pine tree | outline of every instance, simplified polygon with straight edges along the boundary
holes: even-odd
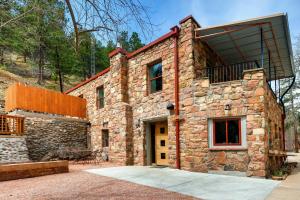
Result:
[[[142,43],[140,38],[139,37],[138,33],[134,32],[133,32],[129,40],[130,51],[134,51],[144,46],[144,44]]]

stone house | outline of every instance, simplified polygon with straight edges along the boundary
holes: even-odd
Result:
[[[280,89],[280,79],[294,77],[293,68],[292,53],[287,18],[283,13],[270,16],[263,17],[212,27],[202,28],[192,16],[188,16],[179,22],[179,26],[175,26],[166,34],[145,46],[133,52],[127,52],[120,47],[109,54],[110,60],[110,67],[65,92],[69,94],[87,99],[87,118],[90,123],[91,145],[93,149],[99,149],[108,153],[109,161],[125,165],[164,165],[180,169],[205,172],[216,170],[226,170],[243,172],[248,176],[267,176],[270,172],[270,165],[283,161],[285,156],[284,149],[284,106],[281,101],[284,94]]]

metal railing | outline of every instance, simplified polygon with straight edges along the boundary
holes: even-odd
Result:
[[[211,67],[201,69],[200,76],[200,78],[206,77],[210,79],[210,83],[227,82],[228,81],[239,80],[243,78],[243,71],[245,70],[256,69],[260,67],[257,61],[250,61],[248,62],[238,63],[227,65]]]
[[[0,115],[0,135],[9,135],[13,134],[18,135],[23,135],[24,131],[24,119],[25,118],[21,117],[6,115]]]

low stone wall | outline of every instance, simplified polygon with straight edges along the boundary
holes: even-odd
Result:
[[[69,118],[47,114],[32,113],[28,112],[20,111],[14,111],[9,115],[16,115],[25,117],[25,131],[26,141],[30,159],[34,161],[39,161],[50,154],[55,154],[59,151],[62,151],[72,149],[87,149],[87,121],[80,119],[73,118]]]
[[[27,178],[47,175],[60,173],[64,173],[69,171],[68,165],[68,161],[53,161],[49,162],[42,162],[28,163],[10,164],[4,165],[0,165],[0,181],[4,181],[11,180]]]
[[[0,163],[9,163],[24,162],[28,162],[29,160],[28,153],[28,149],[27,149],[25,137],[15,136],[0,136]]]
[[[6,112],[5,111],[5,101],[0,99],[0,114],[4,113],[3,114]]]

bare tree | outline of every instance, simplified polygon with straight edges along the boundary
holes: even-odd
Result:
[[[153,26],[154,26],[151,22],[149,14],[149,9],[144,6],[139,0],[75,0],[71,1],[69,0],[65,0],[66,6],[72,23],[75,36],[75,47],[77,52],[80,44],[80,34],[87,32],[96,32],[99,37],[105,40],[110,39],[117,36],[121,31],[125,30],[138,28],[145,38],[151,37],[153,33]]]

